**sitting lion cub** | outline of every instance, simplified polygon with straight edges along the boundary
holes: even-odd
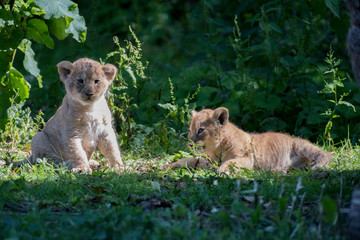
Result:
[[[29,159],[13,164],[21,165],[27,162],[35,163],[37,158],[47,158],[52,160],[56,163],[66,162],[70,163],[74,171],[78,171],[92,173],[90,166],[98,162],[89,159],[97,146],[107,159],[110,165],[116,168],[123,164],[115,133],[112,126],[111,112],[108,106],[104,95],[112,82],[117,72],[117,68],[113,65],[107,64],[103,66],[98,62],[86,58],[82,58],[72,63],[68,61],[63,61],[56,65],[61,80],[64,84],[66,89],[66,94],[60,107],[55,114],[47,123],[41,132],[38,132],[34,137],[31,145],[32,155]]]
[[[332,158],[330,154],[322,150],[308,141],[280,133],[270,132],[258,134],[248,133],[238,128],[229,121],[229,110],[223,107],[213,110],[209,109],[205,109],[199,112],[192,111],[192,120],[190,126],[189,135],[194,143],[201,145],[206,155],[210,158],[211,162],[219,162],[219,172],[229,173],[231,169],[241,168],[254,169],[265,169],[283,171],[293,168],[318,167],[323,167],[328,165]],[[171,164],[165,165],[161,168],[164,170],[170,167],[177,168],[184,166],[195,168],[208,168],[209,162],[205,159],[201,159],[187,158]]]

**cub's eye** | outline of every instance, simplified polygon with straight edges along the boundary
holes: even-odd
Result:
[[[97,84],[101,81],[99,80],[96,80],[94,81],[96,85]]]
[[[204,128],[199,128],[198,130],[198,134],[200,134],[204,132]]]
[[[82,79],[77,79],[77,83],[79,84],[83,84],[84,82],[84,80]]]

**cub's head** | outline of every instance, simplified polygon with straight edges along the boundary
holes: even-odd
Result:
[[[114,79],[117,72],[117,68],[114,65],[110,64],[101,65],[99,62],[86,58],[82,58],[72,63],[68,61],[63,61],[57,64],[58,71],[61,81],[65,84],[66,92],[70,95],[72,99],[83,104],[91,104],[99,99],[106,91]]]
[[[192,119],[190,125],[189,136],[194,143],[199,144],[203,146],[208,149],[212,149],[217,147],[221,140],[220,137],[220,130],[222,126],[226,125],[229,121],[229,112],[227,108],[221,107],[214,110],[209,109],[205,109],[199,112],[195,111],[191,111]]]

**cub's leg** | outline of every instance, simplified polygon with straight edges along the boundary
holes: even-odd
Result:
[[[116,168],[118,168],[124,164],[122,160],[120,150],[117,141],[115,133],[112,129],[100,138],[98,145],[99,150],[102,152],[107,160],[111,167]]]
[[[237,158],[231,159],[226,161],[221,164],[218,171],[221,173],[222,172],[229,174],[230,172],[234,170],[235,171],[240,168],[254,169],[253,168],[254,164],[252,160],[250,158],[246,158],[242,157],[243,158]]]
[[[185,168],[186,166],[190,168],[197,169],[206,169],[210,167],[210,164],[208,160],[206,159],[188,158],[183,158],[185,159],[181,159],[176,162],[169,164],[163,165],[161,169],[163,171],[164,171],[169,168]]]
[[[89,164],[87,155],[82,145],[82,140],[79,138],[73,138],[66,141],[68,145],[69,152],[69,160],[72,166],[72,171],[77,172],[92,173],[92,171]]]
[[[331,161],[332,157],[329,153],[324,151],[318,147],[306,140],[298,138],[294,138],[293,147],[292,151],[294,156],[292,157],[291,158],[292,162],[291,166],[294,167],[304,167],[308,166],[314,169],[314,168],[321,167],[327,167]]]

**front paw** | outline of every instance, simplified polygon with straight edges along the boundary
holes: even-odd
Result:
[[[177,168],[178,167],[176,163],[172,163],[170,164],[166,164],[161,167],[161,171],[165,171],[170,168]]]
[[[93,170],[98,170],[100,167],[100,163],[97,161],[90,159],[89,162],[90,168]]]
[[[77,173],[93,174],[92,173],[92,169],[89,167],[83,166],[81,167],[74,167],[72,168],[72,172]]]

